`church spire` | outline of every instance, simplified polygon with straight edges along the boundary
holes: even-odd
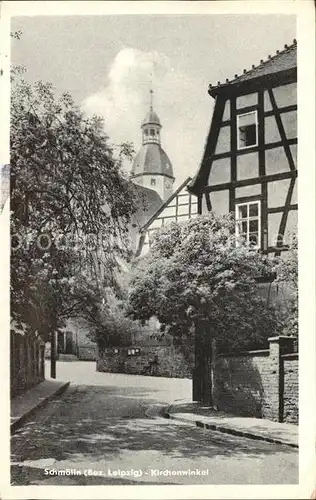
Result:
[[[150,91],[150,111],[153,111],[153,96],[154,92],[152,88],[152,84],[151,86]]]
[[[157,115],[153,109],[153,96],[154,92],[152,88],[152,82],[149,90],[150,98],[150,102],[149,111],[146,116],[142,123],[141,127],[142,129],[142,133],[143,145],[150,143],[160,144],[160,134],[161,124],[159,119]]]
[[[146,93],[147,97],[146,101],[149,108],[147,113],[141,125],[142,135],[142,146],[139,152],[135,157],[131,173],[131,176],[134,182],[157,192],[163,201],[168,199],[173,191],[173,184],[174,180],[172,164],[166,153],[161,146],[160,133],[162,126],[158,116],[154,110],[153,103],[154,94],[153,87],[151,80],[149,88]],[[148,90],[149,92],[149,104],[148,101]]]

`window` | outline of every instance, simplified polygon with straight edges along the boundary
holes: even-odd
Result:
[[[151,179],[151,185],[154,186],[156,185],[156,179],[152,178]]]
[[[155,130],[154,129],[150,129],[150,134],[151,136],[155,136]]]
[[[257,118],[257,111],[252,112],[240,115],[237,116],[237,123],[238,145],[238,149],[241,149],[257,145],[257,131],[258,127]]]
[[[259,249],[260,245],[261,228],[260,221],[260,201],[254,201],[250,202],[241,203],[236,205],[236,232],[237,246],[242,238],[245,242],[249,245]]]

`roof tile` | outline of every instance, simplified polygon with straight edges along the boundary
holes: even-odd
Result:
[[[274,56],[269,55],[267,61],[261,60],[259,66],[252,65],[252,67],[249,71],[243,70],[243,74],[234,76],[233,80],[226,79],[226,82],[221,85],[219,81],[216,86],[210,85],[210,91],[214,91],[218,87],[237,84],[242,82],[251,80],[260,77],[297,67],[297,44],[296,40],[293,40],[293,44],[289,46],[285,44],[283,52],[278,50]]]

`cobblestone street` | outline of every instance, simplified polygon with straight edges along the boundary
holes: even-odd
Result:
[[[95,372],[95,362],[75,362],[71,363],[57,363],[57,377],[72,381],[69,389],[62,395],[50,401],[46,407],[38,411],[12,438],[12,485],[90,485],[113,484],[295,484],[298,479],[298,451],[291,448],[196,428],[186,424],[161,418],[149,418],[144,414],[150,406],[156,404],[164,405],[176,399],[187,398],[191,395],[191,381],[182,379],[171,379],[101,373]],[[169,471],[189,471],[200,471],[199,475],[167,475]],[[67,470],[73,471],[66,475],[57,475],[57,471]]]

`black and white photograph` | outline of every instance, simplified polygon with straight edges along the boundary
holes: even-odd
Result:
[[[4,289],[8,283],[7,300],[1,296],[1,315],[6,305],[9,324],[1,323],[7,373],[8,401],[9,482],[0,494],[11,498],[315,498],[315,384],[315,317],[314,243],[315,225],[314,188],[315,150],[313,67],[307,49],[313,50],[314,2],[91,2],[2,2],[1,15],[6,37],[1,49],[2,123],[0,193],[1,240],[10,246],[2,263]],[[79,487],[109,487],[105,497],[99,488],[92,493]],[[264,4],[280,5],[280,10],[264,9]]]

